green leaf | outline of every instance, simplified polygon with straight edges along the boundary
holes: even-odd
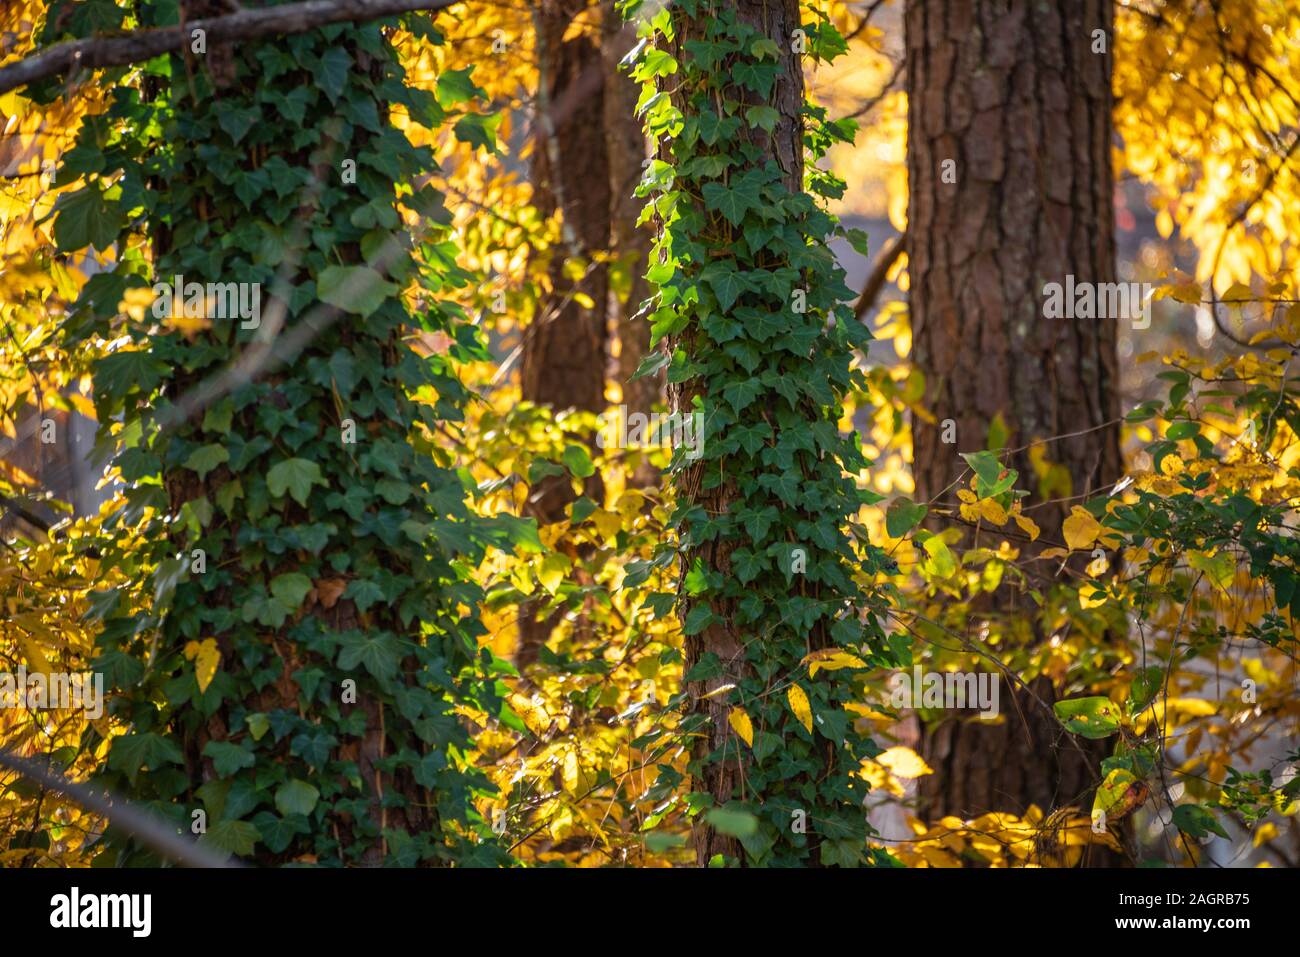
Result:
[[[485,91],[477,86],[471,78],[474,66],[459,70],[447,70],[438,77],[436,84],[436,95],[439,105],[444,109],[449,110],[464,102],[486,95]]]
[[[497,151],[496,141],[498,128],[502,121],[504,114],[496,113],[493,114],[470,114],[460,117],[452,127],[456,139],[467,144],[476,149],[482,147],[492,154]]]
[[[730,837],[741,838],[749,837],[757,831],[758,825],[758,819],[751,813],[745,811],[725,808],[710,809],[705,815],[705,819],[710,826],[720,833]]]
[[[79,251],[89,245],[102,252],[108,249],[116,239],[124,224],[120,209],[116,203],[109,203],[95,186],[88,185],[74,193],[61,195],[54,205],[55,218],[52,237],[61,252]]]
[[[296,814],[310,814],[318,802],[320,792],[315,787],[304,781],[295,779],[287,782],[277,789],[274,800],[276,808],[283,815]]]
[[[754,378],[745,378],[724,387],[722,396],[735,412],[741,412],[756,399],[763,391],[762,383]]]
[[[305,506],[312,485],[328,486],[318,465],[311,461],[299,458],[290,458],[272,467],[267,474],[267,486],[271,494],[276,497],[282,497],[287,492],[301,505]]]
[[[341,649],[338,660],[338,667],[350,670],[361,664],[376,678],[385,679],[391,678],[396,672],[401,658],[401,644],[395,635],[388,633],[364,634],[360,632],[349,632],[340,639]]]
[[[936,535],[931,535],[921,544],[928,557],[923,566],[928,573],[939,578],[947,578],[955,574],[957,566],[955,560],[943,539]]]
[[[174,742],[153,732],[135,734],[126,734],[112,739],[107,764],[109,769],[124,772],[133,783],[141,770],[155,771],[164,764],[184,762],[184,757]]]
[[[343,90],[347,80],[347,75],[352,61],[346,49],[341,46],[336,45],[330,47],[321,57],[316,76],[316,83],[325,92],[332,102],[337,101]]]
[[[1120,727],[1120,712],[1118,707],[1106,697],[1093,696],[1060,701],[1054,704],[1054,712],[1067,730],[1091,739],[1101,739],[1116,733]]]
[[[288,848],[296,834],[301,833],[303,829],[291,821],[267,811],[263,811],[254,816],[253,821],[260,835],[263,842],[270,851],[277,854],[282,852]]]
[[[255,825],[246,821],[221,820],[211,825],[198,841],[200,845],[214,848],[239,856],[252,855],[256,843],[260,837],[260,833]]]
[[[231,138],[236,146],[261,119],[261,111],[255,107],[247,107],[239,108],[223,104],[217,107],[218,124]]]
[[[705,602],[699,602],[692,607],[683,624],[683,630],[687,637],[701,632],[716,619],[709,604]]]
[[[1174,824],[1180,831],[1198,839],[1213,833],[1225,838],[1230,837],[1209,809],[1200,805],[1185,804],[1175,806],[1172,819]]]
[[[584,479],[594,474],[595,467],[588,451],[584,446],[576,444],[567,444],[563,452],[562,458],[565,465],[575,477]]]
[[[758,127],[769,133],[773,131],[781,116],[776,109],[765,105],[750,106],[746,111],[746,119],[751,127]]]
[[[634,78],[640,81],[671,75],[677,72],[678,66],[677,61],[666,51],[652,48],[647,51],[638,64],[634,73]]]
[[[1004,469],[996,454],[990,451],[981,451],[974,453],[961,453],[962,457],[982,481],[988,486],[996,485],[999,476]]]
[[[1178,441],[1192,438],[1200,433],[1200,426],[1198,423],[1189,421],[1180,421],[1170,426],[1166,432],[1165,437],[1171,441]]]
[[[231,777],[241,769],[253,767],[256,762],[254,754],[239,745],[224,741],[210,740],[203,748],[203,755],[212,759],[214,768],[220,777]]]
[[[364,318],[376,311],[388,298],[396,295],[399,291],[396,285],[387,281],[375,270],[367,266],[330,266],[323,270],[317,278],[317,293],[321,301]]]
[[[343,597],[353,601],[359,611],[363,612],[373,605],[384,600],[384,593],[378,584],[367,579],[354,579],[346,587]]]
[[[903,497],[895,500],[888,509],[886,515],[886,531],[891,538],[900,538],[922,521],[928,512],[927,506],[914,503],[910,499]]]
[[[97,396],[109,395],[122,397],[137,388],[143,392],[150,392],[161,380],[165,365],[145,351],[119,351],[105,357],[96,364],[94,375],[94,387]]]
[[[216,444],[209,444],[194,450],[187,458],[184,467],[196,472],[202,481],[214,469],[220,465],[229,461],[229,452],[225,446]]]
[[[278,575],[270,581],[270,591],[273,596],[287,607],[290,612],[298,609],[312,587],[312,583],[309,577],[299,572],[294,572]]]
[[[707,209],[719,211],[734,226],[738,226],[743,221],[747,211],[758,207],[761,202],[759,187],[752,181],[742,180],[730,186],[715,182],[706,183],[702,190]]]
[[[656,350],[647,354],[644,358],[633,375],[629,378],[629,382],[658,373],[661,369],[669,363],[671,357],[664,352]]]
[[[375,483],[375,492],[387,502],[393,505],[401,505],[410,498],[412,491],[411,485],[407,482],[391,478],[383,478]]]
[[[722,263],[710,263],[701,273],[701,278],[708,283],[718,301],[720,307],[724,310],[730,309],[746,286],[733,266]]]

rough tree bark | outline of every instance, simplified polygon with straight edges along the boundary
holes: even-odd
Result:
[[[1073,274],[1077,281],[1115,281],[1112,194],[1111,4],[1105,0],[910,0],[906,12],[907,86],[909,97],[909,259],[915,361],[927,378],[926,404],[938,421],[914,420],[914,470],[918,501],[942,496],[965,467],[957,452],[984,448],[991,422],[1000,414],[1010,430],[1008,449],[1075,432],[1047,446],[1049,459],[1069,469],[1074,495],[1093,494],[1120,478],[1116,320],[1050,320],[1043,317],[1043,286]],[[935,771],[921,787],[929,818],[1080,803],[1095,780],[1096,748],[1076,749],[1038,702],[1003,685],[1003,726],[951,719],[924,735],[923,754]],[[1069,511],[1068,503],[1050,503],[1030,512],[1050,539]],[[1035,471],[1025,450],[1006,459],[1032,489]],[[1014,596],[998,594],[990,612],[1013,612]],[[942,443],[942,422],[955,421],[957,444]],[[1093,52],[1094,30],[1105,30],[1107,53]],[[1051,682],[1041,679],[1034,689],[1051,704]],[[945,162],[954,160],[955,183],[944,181]]]
[[[562,233],[547,266],[551,292],[540,297],[533,323],[526,329],[522,357],[521,398],[560,411],[571,408],[591,412],[603,411],[608,344],[609,269],[595,257],[608,249],[611,232],[610,176],[605,133],[605,80],[601,46],[585,33],[564,40],[566,30],[578,15],[590,15],[588,0],[544,0],[534,13],[540,85],[532,164],[534,203],[542,217],[560,212]],[[533,663],[559,619],[558,613],[537,621],[537,606],[529,603],[521,611],[515,662],[520,668]],[[558,521],[575,496],[568,475],[545,478],[537,486],[532,511],[542,525]],[[599,502],[602,488],[599,471],[586,481],[586,495]],[[565,261],[583,263],[584,274],[576,279],[565,276]],[[585,296],[592,306],[585,306],[576,296]]]
[[[601,52],[604,72],[604,123],[610,184],[610,247],[630,273],[630,286],[625,297],[611,293],[612,318],[619,345],[617,376],[629,414],[637,412],[648,413],[662,392],[661,376],[648,376],[629,382],[645,355],[650,341],[650,323],[644,318],[635,318],[650,290],[644,276],[653,239],[650,229],[636,225],[644,202],[633,195],[648,154],[645,135],[635,110],[639,95],[638,85],[618,65],[636,42],[635,32],[620,19],[611,0],[603,0]],[[638,470],[637,480],[652,478],[656,470]]]

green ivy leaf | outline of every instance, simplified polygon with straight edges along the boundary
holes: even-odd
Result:
[[[719,211],[734,226],[739,226],[749,210],[757,208],[761,202],[761,195],[757,183],[752,180],[742,179],[731,185],[712,182],[704,185],[702,192],[707,209]]]
[[[270,581],[270,593],[292,612],[299,608],[312,587],[311,579],[300,571],[278,575]]]
[[[304,781],[294,779],[283,784],[277,789],[274,800],[276,808],[282,815],[298,814],[307,815],[311,813],[317,804],[320,792],[315,787]]]
[[[385,281],[378,272],[367,266],[330,266],[323,270],[317,278],[317,293],[321,301],[353,314],[366,318],[378,309],[386,299],[396,295],[399,290],[395,284]]]
[[[224,741],[210,740],[203,748],[203,755],[212,759],[214,769],[221,778],[231,777],[241,769],[253,767],[256,762],[254,754],[239,745]]]
[[[211,825],[199,840],[199,844],[239,856],[251,855],[260,836],[258,828],[249,821],[222,820]]]
[[[118,204],[107,202],[96,186],[88,185],[74,193],[61,195],[55,204],[53,212],[56,216],[53,228],[53,236],[58,249],[63,252],[76,252],[90,245],[100,252],[106,251],[115,241],[124,224]]]
[[[1207,807],[1191,804],[1184,804],[1174,807],[1172,819],[1175,826],[1181,831],[1198,840],[1212,833],[1227,839],[1229,835],[1222,827],[1213,813]]]
[[[267,488],[274,497],[281,497],[288,493],[299,504],[305,507],[312,485],[328,486],[318,465],[311,461],[299,458],[290,458],[272,467],[267,474]]]
[[[341,95],[347,80],[352,61],[346,49],[336,45],[331,47],[321,56],[316,76],[316,83],[327,95],[331,102],[336,102]]]
[[[220,465],[229,461],[229,452],[224,445],[208,444],[194,450],[185,461],[184,467],[196,472],[201,480],[205,478],[214,469]]]

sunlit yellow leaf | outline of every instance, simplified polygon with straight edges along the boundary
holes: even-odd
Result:
[[[904,746],[894,746],[877,756],[875,760],[889,769],[892,773],[901,778],[914,779],[933,772],[921,756],[912,749]]]
[[[1071,515],[1064,521],[1062,531],[1066,542],[1071,550],[1079,550],[1088,548],[1097,538],[1101,531],[1101,526],[1089,512],[1080,506],[1072,507]]]
[[[753,747],[753,731],[752,722],[748,714],[741,707],[733,707],[729,713],[728,718],[729,723],[738,736],[742,738],[748,746]]]
[[[200,642],[192,641],[187,642],[184,648],[184,653],[186,658],[195,662],[195,671],[197,683],[201,692],[205,691],[213,679],[220,663],[220,653],[215,639],[207,638]]]
[[[792,684],[787,691],[787,700],[792,711],[808,732],[812,734],[812,714],[808,696],[798,684]]]

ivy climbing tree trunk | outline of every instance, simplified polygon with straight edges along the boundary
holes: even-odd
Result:
[[[656,43],[641,56],[636,77],[661,89],[646,114],[662,160],[651,175],[661,191],[653,203],[663,223],[650,278],[659,285],[652,334],[666,340],[670,405],[678,415],[698,415],[704,438],[697,458],[681,447],[674,452],[677,546],[666,546],[662,558],[679,557],[688,705],[683,730],[693,736],[689,766],[697,862],[854,866],[869,859],[859,764],[871,744],[856,733],[842,705],[861,693],[854,680],[869,660],[885,664],[881,630],[853,576],[861,569],[870,576],[884,561],[858,528],[852,544],[847,530],[863,499],[850,477],[866,466],[855,438],[839,435],[840,396],[854,381],[851,352],[866,337],[844,302],[852,295],[825,242],[838,228],[807,191],[836,196],[844,184],[803,161],[806,145],[815,160],[830,143],[851,137],[852,124],[827,122],[824,111],[805,103],[801,53],[828,59],[843,43],[828,22],[801,25],[797,0],[682,0],[652,15]]]
[[[109,676],[113,715],[128,731],[112,740],[103,783],[152,807],[215,848],[266,865],[300,861],[364,865],[494,863],[506,860],[471,803],[484,781],[462,761],[471,739],[456,706],[496,709],[491,687],[477,672],[481,625],[458,611],[481,597],[466,572],[504,527],[471,516],[462,483],[431,437],[438,423],[457,417],[465,394],[447,357],[418,355],[408,343],[411,326],[443,331],[468,348],[481,348],[437,291],[467,284],[468,277],[444,260],[435,267],[413,258],[407,230],[433,245],[446,240],[439,192],[408,185],[435,165],[428,148],[416,148],[388,119],[397,102],[420,124],[436,128],[444,117],[431,92],[408,89],[381,23],[336,26],[278,41],[210,48],[170,60],[170,83],[151,73],[143,97],[124,85],[105,116],[83,128],[80,153],[109,142],[86,175],[97,192],[100,176],[120,175],[120,255],[116,268],[89,281],[76,315],[107,340],[126,333],[131,342],[99,364],[94,379],[99,420],[124,450],[117,461],[127,487],[128,517],[145,516],[144,538],[158,563],[152,617],[123,617],[106,595],[98,667]],[[160,284],[235,284],[241,303],[260,301],[260,314],[225,310],[211,292],[183,322],[157,307],[125,325],[116,308],[125,289],[145,285],[149,264],[124,240],[138,226],[153,239],[152,271]],[[278,361],[209,389],[218,374],[261,353]],[[148,859],[127,840],[112,839],[119,864]],[[141,3],[144,26],[157,25],[173,5]],[[422,285],[420,308],[408,309],[402,290]],[[405,21],[416,33],[435,33],[426,17]],[[417,388],[436,394],[437,406],[413,400]]]
[[[936,421],[913,417],[914,471],[918,501],[943,498],[966,467],[958,452],[981,450],[1002,423],[1005,466],[1039,480],[1037,494],[1025,504],[1047,539],[1056,540],[1071,506],[1120,478],[1116,317],[1097,320],[1044,319],[1044,284],[1115,281],[1112,193],[1111,4],[1106,0],[909,0],[905,16],[907,53],[910,295],[915,362],[926,378],[926,404]],[[928,818],[1052,807],[1084,800],[1097,774],[1099,746],[1076,747],[1038,701],[1002,685],[1003,724],[950,719],[924,735],[923,756],[936,771],[920,783]],[[991,614],[1032,616],[1034,608],[1002,588],[985,611]],[[1034,684],[1039,695],[1052,703],[1052,682],[1044,678]],[[1040,543],[1014,542],[1029,557],[1042,549]],[[1065,437],[1032,451],[1025,446],[1057,436]]]

